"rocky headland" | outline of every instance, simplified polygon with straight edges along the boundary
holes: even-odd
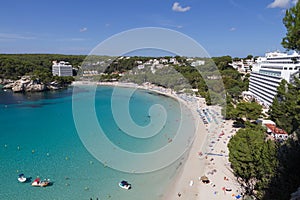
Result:
[[[14,92],[42,92],[48,90],[56,90],[60,89],[64,87],[64,85],[60,85],[58,82],[54,81],[50,83],[43,83],[37,80],[32,80],[30,76],[24,76],[20,78],[22,79],[16,80],[5,79],[1,80],[0,78],[0,84],[4,85],[2,89],[10,89]]]

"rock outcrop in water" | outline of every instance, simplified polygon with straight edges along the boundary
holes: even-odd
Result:
[[[10,79],[0,79],[0,84],[3,85],[10,84],[8,83],[13,83],[14,81]]]
[[[56,82],[55,81],[47,84],[45,84],[36,80],[31,80],[31,77],[29,76],[24,76],[20,79],[15,81],[4,82],[2,79],[1,84],[5,84],[3,87],[3,89],[10,89],[14,92],[42,92],[48,90],[55,90],[60,89],[63,87]]]

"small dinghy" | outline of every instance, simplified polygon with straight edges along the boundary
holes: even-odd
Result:
[[[127,181],[123,180],[119,183],[119,185],[120,187],[127,190],[131,189],[131,183],[130,185]]]
[[[27,179],[24,174],[19,174],[18,179],[18,181],[22,183],[26,182]]]

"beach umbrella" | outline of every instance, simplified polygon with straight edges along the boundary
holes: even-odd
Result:
[[[208,177],[207,176],[203,176],[199,179],[202,181],[207,181],[208,179]]]

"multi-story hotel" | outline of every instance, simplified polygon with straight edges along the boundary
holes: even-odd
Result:
[[[68,62],[62,61],[61,61],[58,63],[57,61],[53,61],[52,70],[53,77],[54,76],[71,76],[73,75],[72,64],[71,66]]]
[[[290,55],[285,53],[273,52],[269,53],[266,53],[265,57],[259,57],[256,62],[253,66],[252,71],[250,77],[249,92],[254,98],[256,100],[264,106],[268,107],[272,104],[274,96],[277,94],[277,88],[281,80],[285,79],[288,83],[292,83],[295,76],[299,76],[300,66],[300,55],[296,52]]]

